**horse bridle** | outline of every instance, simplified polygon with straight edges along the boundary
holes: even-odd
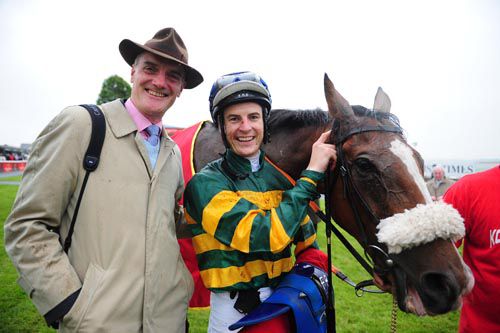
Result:
[[[335,144],[337,152],[337,165],[334,171],[331,184],[327,182],[327,189],[333,188],[340,174],[342,178],[344,199],[346,198],[353,212],[357,226],[360,232],[360,236],[366,257],[372,262],[374,271],[381,273],[386,272],[388,268],[377,267],[373,258],[366,250],[371,249],[383,255],[385,264],[391,269],[394,264],[394,259],[389,256],[379,245],[369,244],[367,234],[359,212],[355,203],[356,201],[360,203],[369,215],[369,219],[376,224],[380,223],[380,218],[376,215],[361,194],[353,181],[351,170],[348,165],[343,148],[345,141],[354,135],[367,132],[390,132],[402,135],[402,130],[400,126],[396,124],[392,126],[381,125],[375,126],[363,126],[352,129],[346,133],[341,133],[340,128],[340,121],[334,120],[332,127],[332,134],[331,141]]]
[[[380,244],[370,244],[367,235],[366,230],[356,203],[359,203],[367,212],[371,221],[376,224],[380,223],[380,218],[376,215],[367,203],[354,183],[352,177],[351,170],[347,162],[344,151],[342,147],[346,140],[354,135],[366,132],[390,132],[402,135],[403,131],[394,115],[388,114],[387,118],[391,116],[392,125],[360,126],[343,133],[340,128],[340,122],[336,119],[333,121],[330,141],[335,144],[337,152],[337,159],[336,166],[332,174],[327,172],[325,191],[325,206],[327,211],[327,215],[331,215],[330,198],[329,200],[330,189],[334,187],[339,177],[342,177],[343,189],[343,194],[352,210],[357,226],[360,232],[360,237],[365,256],[373,267],[370,266],[358,253],[354,254],[351,248],[355,251],[352,246],[346,247],[356,258],[368,273],[373,276],[374,272],[382,276],[397,269],[397,259],[382,249]],[[369,285],[373,285],[372,279],[358,283],[355,287],[357,291]],[[404,297],[403,291],[398,291],[398,302],[401,309],[405,306],[401,303]],[[382,256],[383,267],[378,265],[375,257],[377,254]],[[369,254],[369,250],[373,250],[373,254]],[[376,114],[377,117],[382,114]],[[344,241],[340,240],[346,245]]]

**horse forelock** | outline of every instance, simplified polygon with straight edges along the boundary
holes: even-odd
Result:
[[[386,112],[371,110],[359,105],[353,105],[352,108],[355,116],[349,116],[336,118],[333,127],[333,131],[337,141],[343,141],[350,137],[354,133],[369,131],[374,131],[368,128],[387,128],[401,131],[403,140],[406,140],[404,131],[400,125],[399,120],[394,114]],[[376,131],[379,132],[384,132],[385,130]]]
[[[382,125],[389,125],[401,128],[399,120],[397,116],[393,114],[388,112],[376,111],[369,109],[359,105],[353,105],[352,108],[356,117],[357,117],[357,122],[362,122],[366,119],[371,119],[375,120]]]

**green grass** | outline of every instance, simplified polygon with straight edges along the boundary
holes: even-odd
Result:
[[[0,178],[0,181],[20,181],[22,177],[23,176],[9,176],[11,177],[6,177]]]
[[[371,332],[376,333],[389,331],[392,305],[391,295],[367,294],[361,297],[357,297],[352,288],[335,277],[334,282],[337,332]],[[3,228],[0,228],[0,332],[24,333],[29,332],[56,332],[49,329],[28,298],[16,283],[17,274],[5,252],[3,240]],[[421,317],[405,314],[398,310],[398,331],[407,333],[434,332],[457,332],[459,314],[455,312],[435,317]],[[332,241],[333,263],[353,280],[357,282],[370,278],[367,274],[337,239],[332,234]],[[10,210],[17,190],[17,186],[0,185],[0,222],[5,220]],[[195,333],[206,332],[208,320],[208,310],[190,310],[188,314],[190,325],[190,332]],[[322,248],[325,249],[324,223],[320,223],[318,230],[318,240]],[[355,245],[355,241],[347,234],[348,239]]]
[[[17,284],[17,273],[10,261],[5,251],[4,242],[3,223],[0,232],[0,243],[1,247],[0,252],[0,332],[55,332],[46,326],[43,320],[27,296]],[[18,187],[9,185],[0,185],[0,221],[5,221],[11,208]]]

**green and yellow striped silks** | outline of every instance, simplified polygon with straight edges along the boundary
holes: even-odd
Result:
[[[197,256],[201,276],[206,286],[213,290],[235,290],[243,288],[257,288],[274,284],[282,273],[289,271],[293,265],[290,248],[292,243],[296,244],[295,253],[311,246],[317,247],[315,229],[307,214],[307,203],[318,196],[315,183],[322,178],[322,174],[311,171],[304,172],[301,178],[293,188],[283,175],[265,161],[259,171],[253,173],[248,170],[248,160],[226,154],[227,162],[238,172],[245,172],[249,174],[248,178],[235,180],[225,173],[221,166],[221,160],[211,163],[188,183],[184,197],[185,215],[193,234],[193,243]]]

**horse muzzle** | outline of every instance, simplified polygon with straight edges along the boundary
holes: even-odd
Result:
[[[395,266],[391,273],[385,276],[375,275],[376,285],[383,290],[393,294],[401,311],[408,313],[412,313],[419,316],[432,316],[446,313],[458,309],[462,302],[462,295],[459,283],[452,277],[439,273],[424,273],[420,282],[415,283],[410,279],[403,268]]]

